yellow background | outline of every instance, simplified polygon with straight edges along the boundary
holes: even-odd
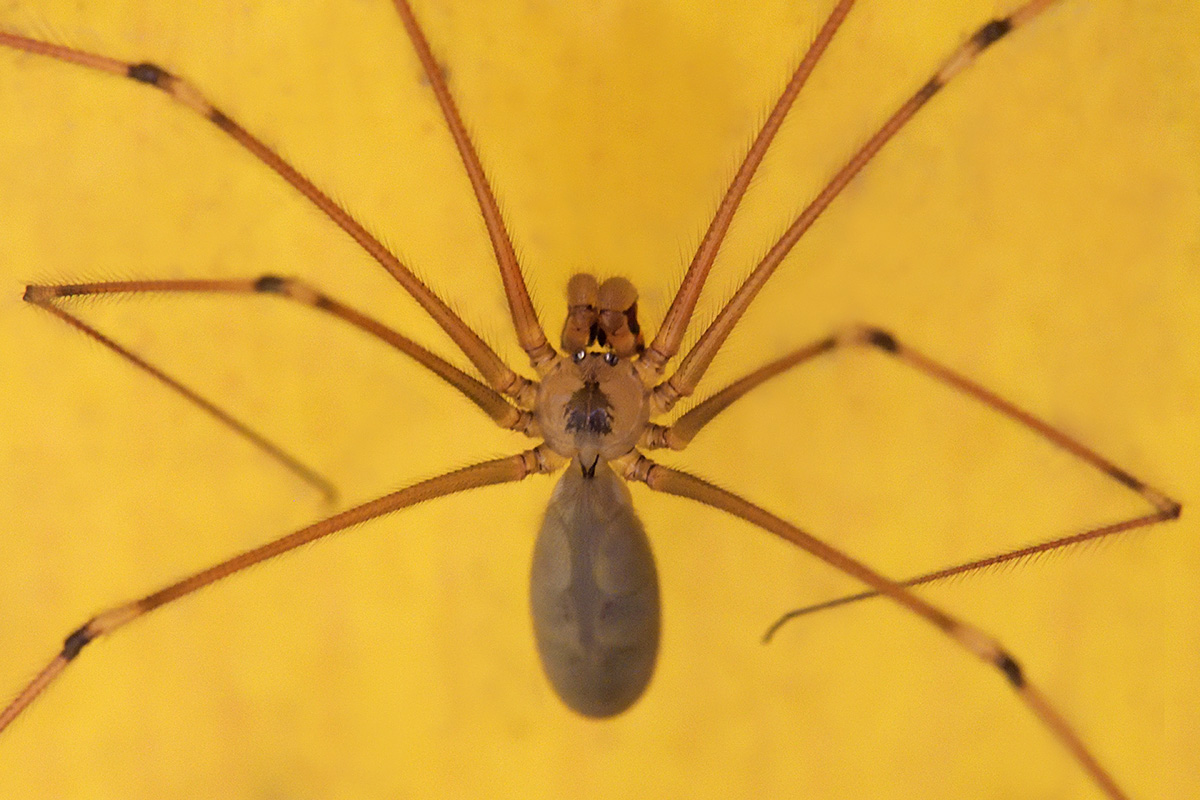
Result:
[[[849,589],[853,584],[775,539],[717,513],[633,487],[659,559],[665,606],[663,653],[653,685],[631,713],[605,724],[577,719],[554,699],[536,662],[524,597],[529,554],[550,478],[434,502],[321,543],[191,598],[90,647],[63,679],[0,739],[0,796],[12,798],[782,797],[1098,797],[1097,792],[995,676],[917,621],[881,601],[795,623],[765,648],[759,634],[782,610]],[[1111,543],[923,591],[1005,641],[1136,798],[1183,798],[1200,794],[1196,507],[1200,437],[1200,99],[1196,3],[1067,0],[984,56],[869,167],[780,270],[713,368],[706,391],[851,319],[877,323],[1056,424],[1186,505],[1183,520]],[[5,51],[0,71],[0,693],[15,692],[87,616],[326,514],[316,494],[148,377],[19,299],[24,283],[130,277],[300,275],[462,363],[445,338],[351,241],[212,127],[148,89],[74,67]],[[566,276],[579,269],[630,276],[641,287],[644,324],[653,331],[737,159],[831,3],[428,0],[416,6],[494,180],[546,328],[557,339]],[[516,365],[522,364],[471,193],[389,2],[202,2],[4,3],[0,24],[127,59],[153,59],[184,75],[345,203]],[[1139,499],[1016,427],[870,353],[848,353],[796,372],[750,396],[670,463],[686,464],[899,577],[1139,512]],[[270,298],[145,298],[77,304],[92,321],[256,425],[335,481],[350,504],[436,473],[525,447],[435,380],[365,336]],[[700,305],[703,320],[837,165],[952,49],[997,10],[990,2],[864,0],[834,44],[763,167]]]

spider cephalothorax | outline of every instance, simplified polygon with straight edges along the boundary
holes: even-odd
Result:
[[[539,385],[534,414],[545,443],[553,452],[568,458],[578,457],[582,463],[589,464],[599,457],[609,461],[631,453],[650,419],[652,392],[637,369],[634,357],[642,348],[640,330],[636,317],[636,291],[628,279],[611,278],[600,284],[590,275],[580,274],[573,277],[567,286],[568,314],[561,337],[566,355],[559,355],[546,370]],[[588,346],[598,344],[605,349],[588,351]]]

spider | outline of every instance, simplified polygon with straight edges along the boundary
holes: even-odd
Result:
[[[873,336],[871,340],[881,343],[888,341],[885,337],[879,336]],[[268,286],[278,286],[278,284],[273,284],[269,282],[261,282],[257,285],[261,288]],[[628,363],[629,357],[628,359],[629,354],[626,354],[624,363]],[[901,338],[903,338],[903,332],[900,332]],[[598,352],[597,355],[591,357],[600,357]],[[623,312],[624,312],[624,309],[617,309]]]

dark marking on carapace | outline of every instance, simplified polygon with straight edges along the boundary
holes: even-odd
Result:
[[[597,383],[589,382],[574,393],[566,405],[565,414],[566,431],[574,433],[587,433],[595,435],[608,435],[611,431],[611,405]]]
[[[237,138],[236,134],[238,130],[238,126],[228,117],[218,109],[214,107],[209,114],[209,120],[222,129],[232,134]]]

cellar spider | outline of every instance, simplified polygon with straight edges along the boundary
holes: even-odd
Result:
[[[546,285],[547,284],[542,284],[542,289],[544,289],[544,291],[549,291],[547,290],[551,288]],[[670,637],[670,631],[668,631],[667,636]],[[897,331],[902,334],[901,335],[901,337],[903,332],[904,334],[904,331]],[[733,485],[732,480],[731,478],[730,484],[731,482],[731,486]],[[557,290],[557,285],[553,288]],[[652,534],[653,532],[653,528],[654,528],[652,524]],[[1019,646],[1018,646],[1018,650],[1020,650]],[[640,288],[645,288],[640,286]],[[663,578],[666,579],[666,578],[667,577]],[[408,517],[411,518],[413,517]],[[713,523],[708,523],[711,524]],[[1019,645],[1020,643],[1017,644]]]

